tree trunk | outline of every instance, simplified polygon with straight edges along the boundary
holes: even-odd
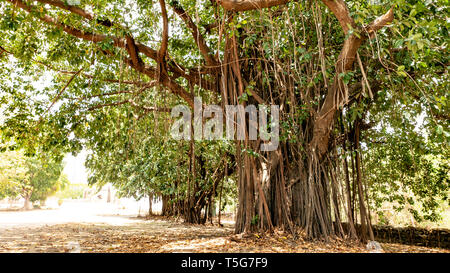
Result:
[[[30,200],[31,196],[31,192],[30,194],[26,194],[24,198],[24,210],[31,210],[33,208],[32,203]]]
[[[152,216],[153,214],[152,208],[153,198],[153,194],[151,193],[148,194],[149,207],[148,212],[149,216]]]
[[[162,210],[161,215],[164,216],[172,216],[171,213],[171,211],[169,205],[169,200],[170,200],[168,196],[164,195],[163,194],[161,198],[162,200]]]
[[[223,187],[226,180],[227,182],[228,174],[228,162],[225,162],[225,173],[223,181],[221,181],[219,182],[221,187],[220,188],[219,198],[218,211],[218,225],[221,226],[222,226],[221,221],[221,215],[222,207],[221,209],[222,203],[222,197]]]
[[[107,203],[110,203],[111,201],[111,185],[108,185],[107,199]]]

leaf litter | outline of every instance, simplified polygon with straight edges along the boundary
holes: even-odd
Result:
[[[117,225],[111,225],[104,223],[72,223],[52,225],[47,225],[39,227],[18,227],[7,229],[0,229],[0,252],[29,252],[33,253],[46,252],[70,252],[68,245],[75,243],[79,245],[79,253],[178,253],[182,252],[219,253],[223,252],[242,253],[269,253],[273,252],[284,253],[338,253],[342,252],[364,253],[369,252],[362,243],[343,240],[333,240],[328,242],[307,240],[301,233],[295,238],[291,235],[277,230],[272,233],[240,234],[235,235],[231,224],[225,224],[223,228],[215,225],[194,225],[159,217],[153,217],[145,221],[136,221],[131,224]],[[432,253],[443,252],[450,253],[450,250],[397,244],[381,243],[384,252],[411,252]]]

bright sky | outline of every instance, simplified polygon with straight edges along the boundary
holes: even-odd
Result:
[[[86,157],[87,153],[84,149],[75,157],[70,154],[67,154],[64,159],[65,164],[66,163],[65,167],[63,171],[67,176],[71,184],[78,184],[82,183],[87,184],[87,172],[85,167],[84,164]]]

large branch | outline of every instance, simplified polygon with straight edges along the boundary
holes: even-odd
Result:
[[[166,5],[164,0],[159,0],[160,5],[161,7],[161,11],[163,19],[163,27],[162,40],[159,52],[159,61],[162,61],[162,58],[166,55],[168,46],[169,27],[168,22],[168,16],[166,8]]]
[[[372,36],[375,32],[393,21],[394,17],[393,9],[391,8],[387,13],[379,17],[368,26],[362,29],[359,34],[354,33],[348,37],[345,41],[340,54],[336,63],[336,70],[333,84],[329,89],[321,109],[318,114],[317,119],[314,125],[313,134],[313,138],[310,143],[312,148],[317,150],[320,156],[324,155],[328,149],[329,140],[336,111],[337,111],[339,107],[348,103],[348,89],[341,77],[341,74],[352,70],[354,62],[355,62],[358,50],[364,41]]]
[[[112,83],[131,85],[134,85],[140,87],[148,85],[148,83],[147,82],[139,81],[135,81],[125,80],[106,78],[102,79],[86,73],[81,73],[79,75],[89,79],[94,79],[100,81]],[[35,63],[43,66],[59,74],[60,74],[72,75],[80,73],[78,71],[73,71],[61,70],[43,62],[35,59],[31,59],[31,61]],[[7,50],[0,46],[0,50],[5,53],[12,56],[16,57],[14,53],[8,50]]]
[[[185,23],[191,30],[192,35],[199,49],[207,64],[212,67],[216,67],[218,65],[218,61],[215,58],[210,52],[211,52],[198,28],[189,15],[181,6],[177,1],[171,1],[170,4],[173,9],[177,14]]]
[[[133,52],[141,53],[154,60],[161,66],[162,60],[167,57],[168,39],[168,18],[165,1],[163,0],[159,0],[160,2],[163,19],[163,35],[160,50],[158,51],[152,49],[140,43],[133,40],[136,49],[126,47],[132,44],[130,38],[132,39],[131,35],[127,36],[126,42],[115,42],[115,44],[122,48],[125,43],[125,48],[132,51],[131,56],[134,57],[137,62],[139,59],[138,55]],[[118,23],[96,18],[97,16],[78,7],[69,5],[62,1],[58,0],[36,0],[39,2],[63,9],[71,12],[89,20],[94,20],[98,23],[105,26],[121,26]],[[168,71],[172,72],[177,77],[182,77],[188,80],[192,85],[199,85],[207,89],[211,89],[211,91],[216,91],[214,85],[206,81],[199,75],[192,73],[187,74],[181,67],[172,60],[168,60],[167,64],[168,66]],[[206,43],[200,41],[200,43],[206,45]],[[104,38],[98,37],[99,41]],[[84,37],[77,36],[84,39],[84,38]]]
[[[142,72],[142,68],[144,65],[140,57],[139,56],[139,52],[135,42],[132,36],[131,35],[127,35],[126,38],[127,43],[126,44],[126,48],[131,58],[132,62],[134,66],[137,71]]]
[[[89,20],[94,20],[98,23],[105,26],[110,27],[114,25],[114,23],[109,20],[105,19],[96,19],[94,14],[92,14],[76,6],[69,5],[62,1],[58,0],[37,0],[38,2],[60,8],[71,12]]]
[[[342,28],[343,32],[347,35],[351,29],[356,30],[345,41],[342,49],[336,64],[336,73],[333,84],[329,89],[324,102],[318,114],[313,131],[313,138],[310,143],[311,148],[317,151],[320,157],[325,154],[327,150],[335,114],[338,108],[348,102],[348,90],[340,75],[351,70],[355,61],[357,54],[359,48],[366,39],[371,37],[380,29],[393,21],[394,15],[392,7],[386,14],[376,19],[373,23],[359,30],[356,24],[350,15],[349,10],[344,0],[321,0],[333,14],[334,14]],[[285,4],[291,1],[287,0],[215,0],[225,9],[231,11],[242,11],[266,8]]]
[[[347,34],[350,28],[356,28],[356,25],[353,19],[351,18],[350,13],[346,4],[344,0],[321,0],[336,17],[340,24],[345,34]]]
[[[70,26],[66,25],[47,15],[43,15],[36,17],[40,20],[44,22],[55,26],[61,28],[65,32],[78,38],[96,43],[102,42],[106,40],[113,40],[114,46],[126,49],[126,39],[121,38],[88,32],[83,31]],[[139,51],[148,57],[152,59],[157,60],[157,51],[143,44],[136,42],[136,46]],[[10,2],[16,6],[32,14],[32,10],[36,7],[28,5],[21,0],[5,0]],[[84,10],[77,8],[77,14],[84,14]],[[43,0],[39,2],[53,2],[57,3],[59,1],[45,1]],[[91,15],[84,18],[89,18],[94,15]]]
[[[153,59],[157,61],[158,52],[140,43],[132,41],[128,35],[127,39],[86,32],[59,22],[55,19],[45,14],[36,17],[46,23],[57,27],[61,29],[65,32],[71,35],[81,39],[95,43],[99,43],[107,40],[108,39],[112,40],[114,46],[125,49],[130,53],[132,59],[127,59],[127,63],[136,70],[154,79],[156,78],[157,74],[155,69],[136,62],[137,52],[141,52]],[[175,94],[180,96],[182,98],[192,107],[194,106],[193,99],[180,85],[166,75],[162,80],[162,84]],[[36,7],[27,4],[20,0],[5,0],[24,10],[31,14]]]
[[[140,72],[156,80],[159,75],[159,80],[163,86],[167,87],[173,94],[180,96],[183,100],[187,102],[189,106],[194,107],[194,103],[193,96],[190,94],[180,85],[174,80],[166,74],[162,74],[158,75],[158,71],[154,68],[149,66],[144,65],[140,67],[136,67],[132,60],[126,57],[125,61],[128,65],[137,70],[140,69]]]
[[[272,7],[286,4],[295,0],[215,0],[225,9],[231,11],[245,11],[259,9],[268,8]],[[343,0],[322,0],[323,3],[334,13],[340,24],[345,33],[347,33],[350,25],[351,28],[356,26],[353,19],[350,17],[347,6]]]
[[[282,5],[292,1],[293,0],[217,0],[217,1],[221,6],[227,10],[232,11],[245,11],[266,8]]]
[[[339,75],[346,72],[351,71],[356,58],[358,50],[364,41],[372,36],[375,32],[388,24],[394,20],[394,13],[392,7],[387,13],[381,16],[376,19],[369,25],[361,30],[359,34],[354,33],[348,37],[345,41],[340,54],[336,63],[336,80],[334,81],[334,85],[330,89],[323,106],[319,114],[323,116],[327,114],[333,107],[338,107],[339,102],[334,101],[336,94],[335,95],[336,90],[341,90],[345,88],[342,80]]]
[[[295,0],[215,0],[225,9],[231,11],[244,11],[267,8],[286,4],[292,1],[297,1]],[[351,17],[347,6],[344,0],[321,0],[336,17],[346,35],[350,28],[356,28],[356,25],[354,21]],[[379,18],[371,24],[368,28],[370,34],[374,33],[389,22],[393,21],[393,13],[391,9],[389,13]]]
[[[133,101],[133,100],[129,99],[127,100],[109,103],[102,104],[98,104],[87,109],[87,111],[91,111],[107,107],[117,106],[127,104],[129,104],[134,107],[142,110],[145,112],[165,112],[170,113],[172,109],[168,107],[155,107],[141,106],[137,104]]]
[[[108,36],[101,34],[97,34],[81,30],[57,21],[57,20],[45,14],[37,17],[38,19],[46,23],[57,27],[61,29],[65,32],[71,35],[84,40],[96,43],[99,43],[108,40],[113,40],[114,46],[126,49],[126,43],[125,39],[121,39],[117,37],[113,36]],[[34,6],[28,5],[21,0],[5,0],[24,10],[31,14],[36,7]],[[141,52],[142,52],[152,59],[156,59],[157,54],[153,49],[149,48],[144,45],[138,43],[137,46]]]
[[[165,74],[167,73],[166,69],[166,65],[165,58],[167,54],[168,47],[169,29],[168,15],[167,12],[165,0],[159,0],[160,7],[163,20],[163,26],[162,39],[159,51],[158,52],[158,58],[157,62],[158,68],[158,79],[161,79],[161,74]]]
[[[371,38],[373,34],[382,28],[386,26],[391,23],[394,19],[394,11],[392,7],[387,13],[381,16],[376,19],[368,26],[365,29],[369,35]]]
[[[162,58],[167,55],[168,41],[168,17],[165,2],[164,0],[160,0],[163,19],[163,36],[161,46],[159,51],[154,50],[140,43],[133,40],[135,47],[135,49],[129,48],[133,51],[131,57],[135,56],[135,60],[139,60],[137,54],[133,54],[139,52],[160,63]],[[69,5],[59,0],[37,0],[40,2],[64,9],[76,14],[89,20],[93,20],[105,26],[110,26],[114,25],[119,26],[117,23],[106,20],[95,19],[96,16],[78,7]],[[170,73],[171,72],[178,76],[185,78],[190,82],[196,85],[200,85],[202,82],[206,82],[199,76],[191,74],[193,73],[188,74],[177,64],[173,60],[169,60],[168,64]],[[131,35],[126,38],[127,42],[126,45],[132,45],[130,38],[132,39]],[[122,43],[116,43],[121,47],[122,47]],[[202,86],[211,86],[209,85],[203,84]]]

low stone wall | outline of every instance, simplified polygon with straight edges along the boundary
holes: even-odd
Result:
[[[373,230],[374,236],[376,241],[380,242],[389,243],[395,243],[428,247],[434,247],[446,249],[450,249],[450,229],[430,229],[411,227],[402,227],[380,226],[374,225]],[[348,230],[348,226],[347,223],[343,223],[344,230]],[[358,233],[361,226],[357,225],[356,228]]]
[[[446,229],[435,229],[427,230],[429,229],[410,227],[400,228],[396,228],[388,226],[373,226],[373,230],[375,239],[380,242],[396,243],[421,246],[430,247],[435,247],[447,249],[450,249],[450,230]]]

